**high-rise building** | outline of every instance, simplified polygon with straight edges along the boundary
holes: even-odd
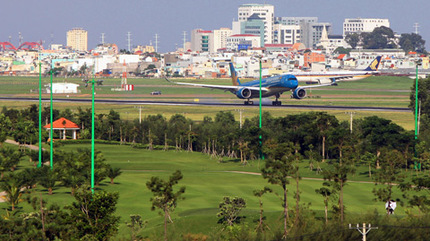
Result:
[[[343,35],[344,37],[349,34],[354,33],[368,32],[372,32],[375,28],[383,26],[390,28],[390,24],[389,19],[384,19],[362,18],[356,18],[354,19],[345,19],[344,23],[343,24]]]
[[[293,25],[275,24],[274,27],[274,44],[291,44],[300,43],[301,41],[301,30],[299,25]]]
[[[323,28],[330,34],[332,25],[329,23],[319,23],[317,17],[277,17],[275,23],[279,26],[275,27],[274,36],[276,36],[276,42],[280,44],[287,44],[299,42],[303,43],[307,48],[315,48],[319,42],[322,36]],[[293,34],[293,30],[295,30],[295,34]]]
[[[248,18],[255,14],[260,18],[264,25],[264,36],[263,34],[264,43],[268,43],[269,44],[273,42],[273,38],[274,12],[274,6],[269,4],[244,4],[238,7],[238,22],[242,23],[248,21]]]
[[[192,51],[205,52],[214,52],[213,47],[214,34],[213,31],[208,31],[200,29],[196,29],[191,31],[191,49]]]
[[[227,38],[232,35],[232,30],[228,28],[221,28],[217,30],[213,30],[213,48],[212,48],[214,52],[217,52],[218,49],[221,49],[226,48],[227,44]]]
[[[240,22],[241,26],[240,28],[241,30],[240,34],[245,34],[256,35],[260,36],[260,41],[262,45],[264,45],[265,28],[264,19],[258,16],[258,14],[254,13],[254,14],[249,17],[248,17],[247,21]],[[264,46],[259,46],[259,47],[263,47]]]
[[[79,51],[87,51],[88,47],[88,33],[87,31],[82,29],[83,28],[75,28],[73,29],[68,31],[67,34],[67,46],[74,50]]]

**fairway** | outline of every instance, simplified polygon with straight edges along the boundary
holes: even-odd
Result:
[[[144,220],[149,220],[148,227],[144,230],[145,234],[161,233],[163,221],[157,211],[150,211],[150,199],[152,195],[146,187],[146,183],[153,176],[166,178],[176,170],[181,170],[185,178],[175,187],[186,186],[186,191],[184,195],[185,199],[179,201],[178,206],[172,216],[174,224],[169,226],[179,233],[209,233],[217,224],[218,205],[224,196],[236,196],[244,198],[248,204],[243,213],[249,218],[245,219],[252,224],[254,219],[258,217],[259,208],[258,199],[253,195],[253,191],[268,186],[274,189],[276,193],[281,194],[281,189],[277,186],[271,185],[259,175],[260,169],[263,165],[263,161],[255,160],[244,166],[233,160],[221,162],[217,159],[211,159],[208,155],[183,151],[153,151],[138,149],[123,145],[114,145],[96,144],[96,149],[102,152],[108,163],[115,167],[120,167],[123,173],[115,180],[115,184],[111,185],[107,179],[98,187],[104,190],[119,192],[120,198],[117,207],[117,214],[121,216],[119,237],[129,236],[129,231],[125,224],[131,214],[140,214]],[[383,203],[373,201],[374,197],[372,190],[375,186],[367,176],[367,168],[360,166],[345,188],[344,198],[347,216],[371,212],[376,209],[381,213],[385,212]],[[311,204],[310,209],[316,212],[317,217],[323,217],[323,198],[315,193],[315,189],[322,187],[322,175],[308,169],[308,161],[304,160],[299,165],[302,178],[300,182],[301,197],[300,204]],[[269,224],[274,227],[281,223],[281,202],[275,194],[266,194],[263,198],[264,208]],[[45,201],[62,205],[70,204],[73,199],[68,188],[56,188],[52,196],[47,195],[47,190],[39,187],[35,190],[42,193]],[[295,205],[294,193],[295,183],[293,179],[289,185],[288,197],[291,207]],[[70,151],[89,146],[76,144],[60,147],[64,150]],[[396,214],[400,216],[405,215],[405,207],[396,209]],[[394,198],[401,198],[399,191],[395,188]],[[22,161],[20,168],[29,165],[27,161]],[[321,163],[321,169],[327,168],[328,163]],[[30,210],[28,204],[22,203],[26,211]],[[1,203],[0,206],[3,211],[7,204]]]

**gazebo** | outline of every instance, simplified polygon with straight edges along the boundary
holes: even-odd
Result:
[[[80,128],[78,125],[67,119],[62,117],[62,118],[59,119],[53,122],[53,130],[60,130],[60,139],[66,139],[66,131],[71,130],[73,131],[73,139],[77,139],[77,135],[76,133]],[[48,130],[50,132],[50,127],[51,129],[51,124],[49,124],[44,126],[44,128]],[[51,133],[50,133],[49,134],[50,139],[51,137]]]

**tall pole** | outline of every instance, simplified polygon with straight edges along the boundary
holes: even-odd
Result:
[[[91,191],[93,195],[94,193],[94,154],[95,156],[94,149],[94,135],[95,131],[94,112],[94,104],[95,86],[95,78],[93,74],[92,87],[92,114],[91,119],[92,117],[92,128],[91,151]]]
[[[262,126],[262,90],[262,65],[261,56],[259,59],[259,76],[260,74],[259,83],[259,127],[260,131],[259,140],[259,146],[260,157],[263,161],[264,160],[264,156],[262,150],[262,136],[261,132]]]
[[[414,157],[417,158],[417,152],[416,147],[418,136],[418,69],[419,63],[417,60],[416,65],[416,73],[415,92],[415,128],[414,153]],[[415,158],[414,164],[414,168],[417,169],[417,162]]]
[[[42,92],[42,85],[41,70],[40,51],[39,52],[39,154],[38,158],[39,162],[38,163],[38,167],[41,167],[42,165]]]
[[[418,134],[418,64],[416,64],[416,74],[415,91],[415,140],[417,140]]]
[[[53,169],[53,66],[51,62],[50,79],[50,165],[52,171]]]

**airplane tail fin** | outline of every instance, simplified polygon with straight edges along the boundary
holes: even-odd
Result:
[[[365,71],[377,71],[379,67],[382,57],[381,56],[377,56],[370,64],[366,69],[363,70]]]
[[[230,62],[230,69],[232,81],[234,86],[238,86],[241,85],[240,81],[237,75],[237,72],[236,72],[232,62]]]

